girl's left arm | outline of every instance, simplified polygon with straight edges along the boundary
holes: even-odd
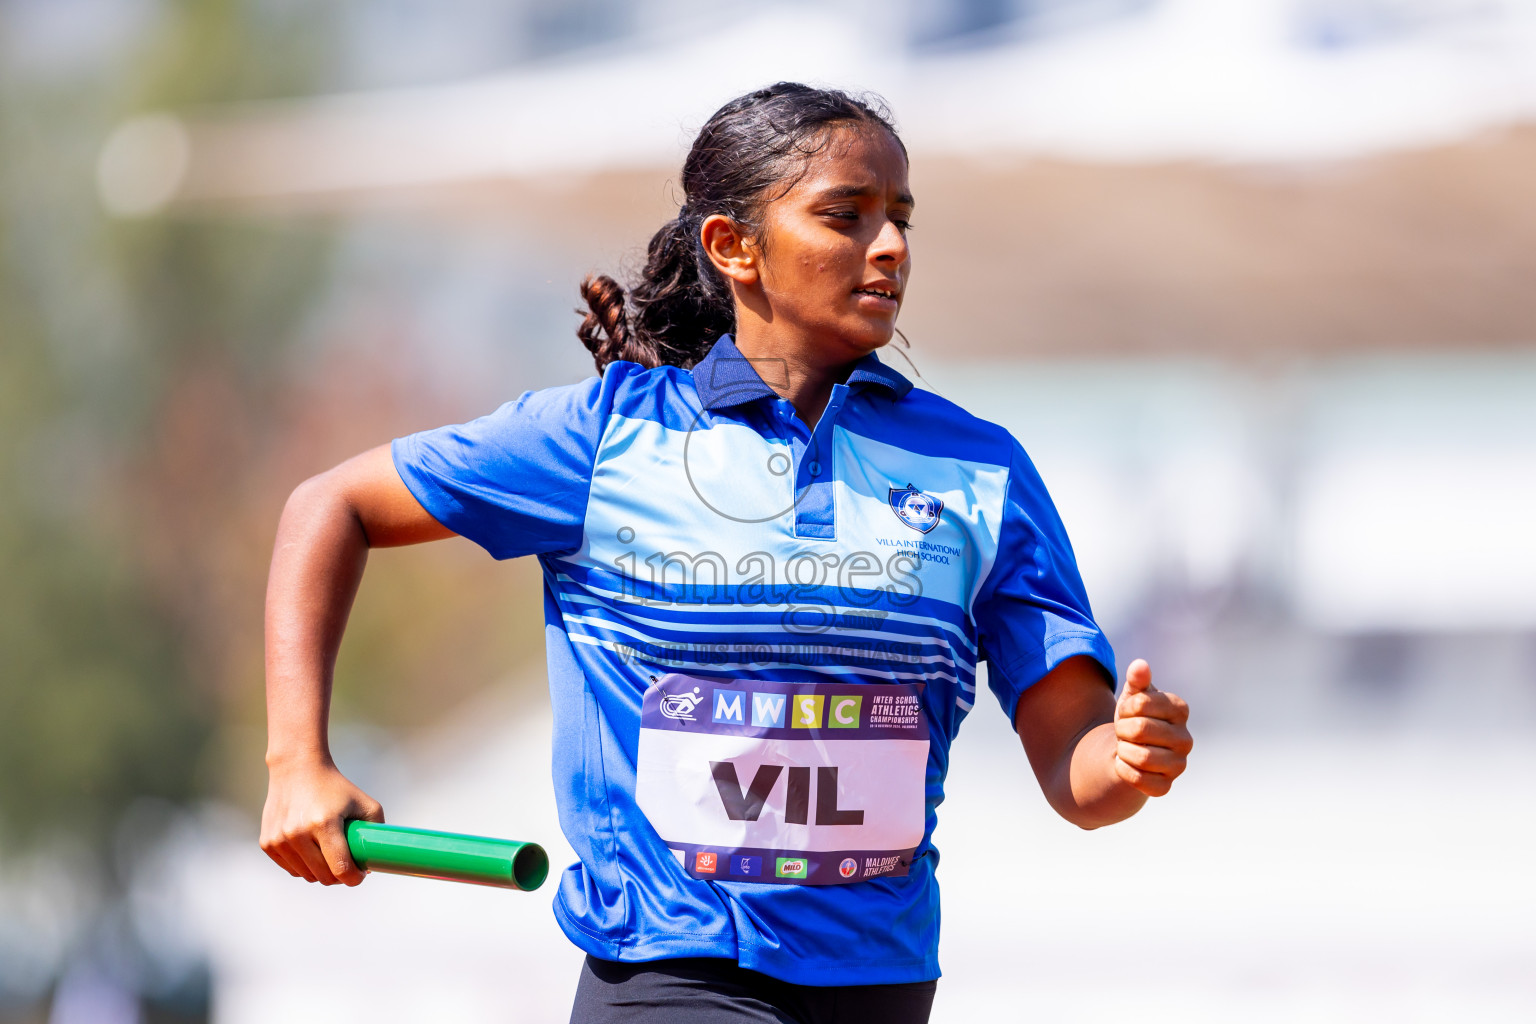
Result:
[[[1165,795],[1184,768],[1193,742],[1187,726],[1188,706],[1180,697],[1154,688],[1148,663],[1139,659],[1129,665],[1125,686],[1118,701],[1106,687],[1102,669],[1090,658],[1078,655],[1063,662],[1019,696],[1014,725],[1048,802],[1065,819],[1087,830],[1121,821],[1136,813],[1149,797]]]

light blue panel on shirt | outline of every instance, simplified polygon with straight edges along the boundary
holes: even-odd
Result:
[[[781,558],[789,548],[794,496],[789,446],[741,424],[706,414],[696,429],[681,430],[653,420],[612,415],[599,445],[593,470],[581,558],[610,570],[641,548],[640,559],[679,551],[696,557],[714,551],[732,565],[745,554],[776,543]]]
[[[835,433],[836,487],[840,543],[846,548],[870,551],[885,560],[902,551],[919,560],[914,570],[925,596],[966,609],[994,564],[1002,522],[1008,467],[919,454],[840,429]],[[938,525],[924,533],[914,529],[900,519],[890,504],[890,491],[910,485],[943,502]]]

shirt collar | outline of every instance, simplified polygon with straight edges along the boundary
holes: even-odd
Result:
[[[704,408],[712,410],[727,408],[764,397],[777,397],[777,393],[763,379],[751,362],[739,352],[731,336],[727,334],[721,336],[706,355],[692,369],[695,387]],[[849,388],[878,388],[898,399],[905,396],[913,387],[912,383],[899,372],[883,364],[873,351],[860,358],[847,379]]]

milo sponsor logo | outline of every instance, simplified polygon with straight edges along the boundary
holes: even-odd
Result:
[[[807,859],[800,857],[778,857],[776,861],[775,877],[782,878],[788,878],[803,879],[807,878],[809,871],[809,863]]]

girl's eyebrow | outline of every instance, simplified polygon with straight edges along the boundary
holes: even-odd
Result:
[[[860,198],[877,195],[878,189],[874,186],[841,185],[827,188],[820,193],[818,198],[827,201],[850,198]],[[896,203],[915,208],[915,200],[910,193],[904,192],[896,197]]]

